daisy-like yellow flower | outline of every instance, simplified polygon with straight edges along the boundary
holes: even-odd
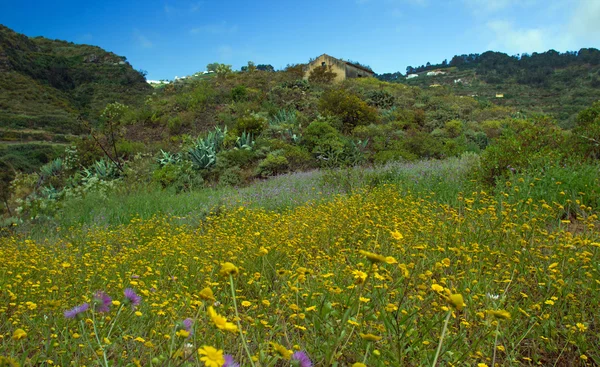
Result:
[[[391,235],[393,239],[398,240],[400,240],[404,238],[402,234],[398,231],[397,230],[395,231],[390,232],[390,236]]]
[[[230,275],[236,275],[239,273],[239,269],[235,265],[230,262],[226,262],[222,264],[221,263],[221,268],[219,272],[220,275],[226,277]]]
[[[489,310],[487,311],[488,315],[489,315],[495,318],[500,319],[507,320],[511,318],[511,314],[508,311],[504,310]]]
[[[373,263],[382,263],[387,262],[387,260],[385,256],[380,255],[370,252],[365,251],[363,250],[359,250],[360,254],[366,257],[367,257],[367,259]]]
[[[27,333],[22,329],[19,328],[14,331],[12,337],[13,340],[19,340],[23,339],[27,337]]]
[[[451,294],[451,295],[447,297],[447,299],[448,303],[456,309],[456,310],[461,311],[466,305],[464,301],[463,296],[460,294]]]
[[[215,299],[212,289],[208,287],[206,287],[199,292],[199,295],[201,299],[214,301]]]
[[[225,359],[223,355],[223,351],[210,346],[204,346],[198,349],[198,354],[202,356],[199,360],[203,361],[206,367],[221,367],[225,363]]]
[[[220,315],[216,312],[212,306],[209,306],[207,313],[215,325],[215,326],[221,330],[229,331],[235,333],[239,330],[238,329],[236,325],[232,323],[227,321],[226,318]]]
[[[367,367],[364,363],[358,362],[357,362],[353,364],[352,367]]]
[[[271,345],[276,354],[277,354],[286,360],[290,360],[292,356],[293,352],[289,350],[283,346],[277,343],[271,342]]]
[[[241,304],[243,307],[247,307],[251,306],[251,302],[247,301],[242,301]]]
[[[364,340],[370,341],[372,342],[376,342],[382,339],[382,337],[381,336],[377,336],[373,334],[367,333],[369,334],[359,333],[360,337]]]
[[[444,289],[444,287],[443,287],[438,284],[432,284],[431,289],[436,292],[442,292]]]
[[[353,273],[355,281],[353,282],[356,284],[361,284],[365,282],[367,278],[367,273],[363,272],[359,270],[355,270],[351,273]]]

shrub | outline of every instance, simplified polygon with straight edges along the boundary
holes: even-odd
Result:
[[[328,84],[332,83],[335,79],[338,73],[333,72],[331,65],[327,66],[323,66],[319,67],[313,69],[309,74],[308,80],[312,83],[324,84]]]
[[[159,184],[163,189],[170,188],[174,188],[175,192],[179,192],[193,190],[191,189],[202,187],[203,183],[203,178],[193,167],[190,161],[185,161],[179,164],[167,164],[153,172],[153,181]]]
[[[289,167],[289,163],[285,156],[280,155],[272,153],[269,153],[266,158],[259,163],[257,170],[257,176],[263,177],[267,177],[272,176],[283,173],[287,171]]]
[[[239,186],[243,181],[241,169],[237,166],[233,166],[226,169],[219,175],[219,186]]]
[[[600,159],[600,101],[598,101],[591,106],[591,107],[580,112],[577,117],[577,125],[573,130],[572,143],[576,151],[586,157],[596,159]]]
[[[334,150],[340,150],[344,147],[339,132],[327,121],[318,120],[313,122],[303,131],[303,142],[310,152],[314,152],[316,147],[325,148],[330,148]]]
[[[243,85],[238,85],[231,90],[231,97],[234,102],[244,101],[247,100],[248,94],[247,88]]]
[[[553,122],[544,118],[534,120],[515,120],[503,131],[501,136],[493,141],[482,154],[481,161],[480,179],[492,185],[498,177],[506,176],[510,172],[517,172],[525,168],[532,168],[538,166],[544,166],[548,164],[557,164],[565,157],[563,152],[565,140],[564,132]]]
[[[267,125],[267,120],[263,116],[253,113],[248,115],[238,118],[236,122],[235,129],[238,133],[244,132],[257,136],[264,130]]]
[[[366,93],[367,103],[371,106],[384,109],[389,109],[393,107],[395,103],[395,97],[390,93],[386,91],[382,90],[373,90],[375,91],[370,91]]]
[[[251,150],[241,149],[233,149],[221,152],[217,156],[217,169],[225,169],[236,166],[243,168],[249,167],[256,158],[255,152]]]
[[[370,106],[356,95],[344,89],[334,89],[324,93],[319,103],[319,109],[322,113],[334,115],[341,118],[343,125],[343,130],[348,131],[359,125],[366,125],[377,122],[377,113],[376,109]]]

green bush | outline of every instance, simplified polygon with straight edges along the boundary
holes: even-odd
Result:
[[[313,69],[309,74],[308,80],[312,83],[323,84],[328,84],[332,83],[335,79],[337,75],[332,69],[331,65],[324,66],[318,67]]]
[[[248,115],[238,118],[236,122],[235,129],[240,135],[243,131],[244,132],[257,136],[266,128],[267,124],[267,119],[262,116],[258,114],[253,113]]]
[[[289,167],[289,163],[285,156],[280,155],[272,153],[269,153],[265,159],[260,162],[258,166],[256,175],[262,177],[267,177],[272,176],[283,173],[287,171]]]
[[[241,168],[237,166],[233,166],[226,169],[219,175],[219,186],[239,186],[243,181]]]
[[[217,154],[217,169],[225,169],[236,166],[243,168],[247,168],[253,163],[256,158],[256,154],[253,150],[241,149],[230,149],[232,150],[223,151]]]
[[[318,120],[313,122],[303,131],[303,142],[309,151],[314,152],[315,148],[320,147],[328,147],[335,150],[341,150],[343,147],[343,142],[339,132],[327,121]]]
[[[330,114],[339,117],[342,121],[344,131],[350,131],[355,127],[359,125],[366,125],[377,122],[377,113],[376,109],[370,106],[356,95],[351,92],[344,89],[334,89],[324,93],[319,103],[319,110],[324,114]]]
[[[383,90],[374,90],[366,93],[367,103],[371,106],[378,108],[385,109],[389,109],[393,107],[395,103],[395,96],[388,92]]]
[[[238,102],[247,100],[248,96],[248,92],[247,88],[243,85],[239,85],[232,88],[231,93],[231,98],[234,102]]]
[[[203,187],[203,178],[193,167],[189,161],[185,161],[179,164],[167,164],[153,172],[153,181],[159,184],[163,189],[172,188],[177,192],[187,191],[198,188]]]
[[[600,159],[600,101],[598,101],[591,106],[591,107],[580,112],[577,117],[577,125],[573,130],[572,138],[571,139],[574,150],[585,157],[591,158],[596,160]]]
[[[482,154],[481,160],[480,179],[491,185],[495,182],[496,178],[504,177],[511,172],[517,172],[523,169],[545,166],[549,164],[557,164],[564,158],[565,142],[565,133],[553,122],[544,118],[534,120],[515,120],[503,131],[501,136],[493,141]]]

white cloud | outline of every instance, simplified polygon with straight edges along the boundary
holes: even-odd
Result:
[[[578,5],[574,9],[568,28],[569,34],[573,37],[580,37],[590,41],[598,42],[598,37],[600,37],[600,1],[596,0],[580,0]]]
[[[190,34],[206,34],[221,35],[232,34],[237,33],[238,29],[237,25],[229,25],[225,21],[215,24],[210,24],[197,27],[190,29]]]
[[[134,33],[133,34],[135,42],[136,40],[137,45],[143,48],[153,48],[153,44],[144,34],[143,35],[139,29],[134,29]]]
[[[503,50],[510,53],[518,53],[538,51],[544,51],[548,50],[547,39],[548,32],[540,28],[521,29],[515,28],[513,23],[502,20],[487,22],[488,29],[494,34],[494,40],[490,43],[488,47],[493,50]]]
[[[569,8],[572,12],[564,15],[565,23],[555,23],[551,26],[518,27],[513,22],[506,20],[495,20],[486,22],[486,27],[492,37],[488,45],[489,49],[502,51],[510,53],[522,53],[541,52],[553,49],[560,51],[575,51],[582,47],[597,47],[600,34],[600,0],[579,0]]]

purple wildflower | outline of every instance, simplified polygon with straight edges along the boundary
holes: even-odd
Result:
[[[71,319],[76,318],[81,316],[79,315],[85,312],[89,309],[89,304],[87,303],[83,303],[82,305],[76,306],[70,310],[64,311],[64,314],[65,318]]]
[[[94,296],[93,299],[94,310],[97,312],[101,312],[101,313],[109,311],[112,300],[111,297],[104,292],[102,291],[97,291]]]
[[[299,362],[299,367],[312,367],[312,363],[310,359],[307,354],[303,351],[297,351],[292,355],[291,359]]]
[[[128,289],[125,289],[124,294],[126,298],[125,303],[130,304],[134,307],[140,304],[141,300],[140,296],[136,294],[134,290],[130,288],[126,288]]]
[[[224,356],[225,362],[222,367],[240,367],[240,365],[234,361],[234,360],[232,356],[228,354],[225,354]]]
[[[193,320],[190,318],[185,318],[187,319],[183,320],[182,325],[185,330],[191,333],[192,331]]]

